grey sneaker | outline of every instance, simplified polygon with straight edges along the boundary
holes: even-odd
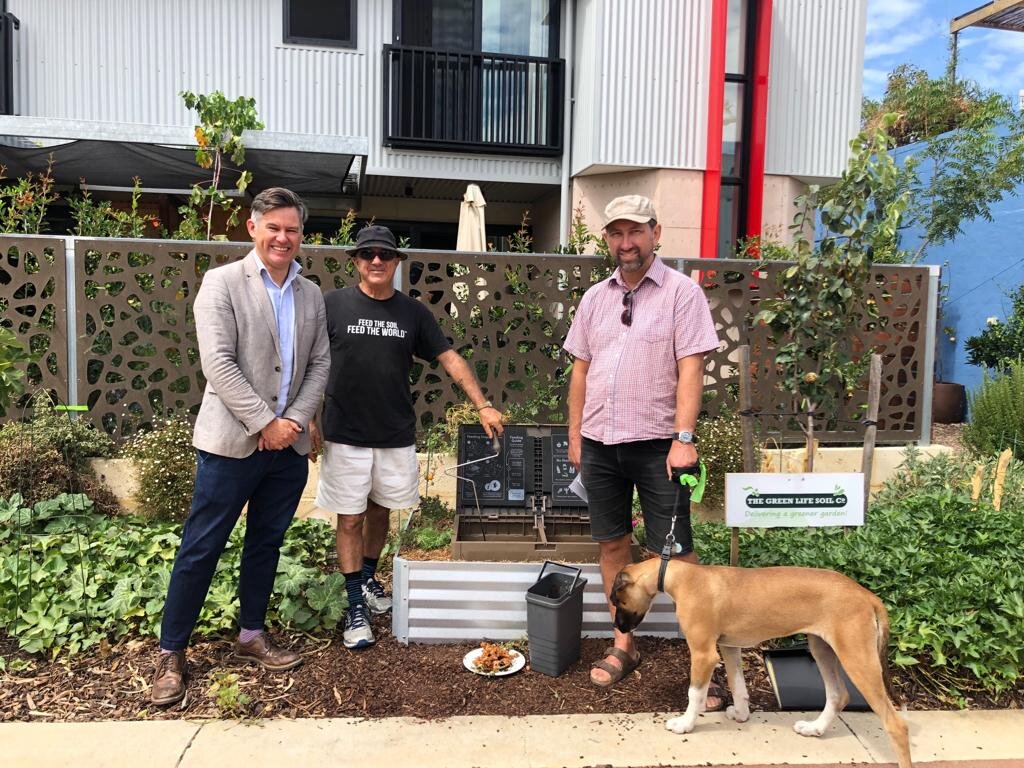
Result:
[[[343,634],[343,643],[346,648],[353,649],[365,648],[374,643],[375,641],[370,624],[366,604],[360,604],[349,608],[345,616]]]
[[[378,615],[386,613],[392,610],[393,603],[392,598],[388,596],[381,585],[376,579],[371,577],[362,587],[362,592],[367,606],[373,614]]]

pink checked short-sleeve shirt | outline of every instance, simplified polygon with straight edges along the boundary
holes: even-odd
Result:
[[[582,424],[583,436],[609,445],[642,440],[667,438],[673,436],[678,376],[677,361],[692,354],[706,353],[718,347],[718,337],[706,298],[696,282],[655,258],[633,295],[631,326],[622,324],[623,296],[627,290],[618,269],[607,279],[590,288],[581,299],[563,347],[573,358],[589,361]]]

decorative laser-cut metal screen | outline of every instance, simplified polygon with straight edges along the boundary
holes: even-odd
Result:
[[[41,388],[51,390],[62,401],[66,402],[68,397],[67,322],[66,276],[63,238],[39,236],[3,236],[0,240],[0,324],[12,330],[23,344],[39,356],[27,366],[26,390],[33,391]]]
[[[68,399],[67,324],[70,320],[77,344],[77,401],[89,405],[92,418],[113,434],[123,434],[169,410],[195,413],[202,398],[202,380],[190,307],[204,270],[245,255],[249,244],[70,238],[75,264],[75,317],[67,318],[63,238],[0,236],[0,305],[3,323],[44,356],[30,372],[30,385],[51,387],[61,399]],[[580,295],[608,273],[599,257],[531,254],[470,254],[412,251],[400,270],[403,287],[429,307],[461,353],[467,354],[490,398],[499,404],[522,403],[567,366],[560,348]],[[858,329],[862,345],[878,347],[883,356],[883,386],[878,439],[884,443],[919,439],[922,426],[922,394],[930,372],[925,370],[924,330],[931,314],[926,267],[875,266],[869,292],[888,321],[883,327]],[[757,411],[776,412],[788,407],[779,393],[766,337],[745,327],[747,315],[760,296],[771,290],[781,263],[769,264],[763,277],[755,275],[752,261],[665,260],[683,271],[714,266],[714,271],[699,274],[724,345],[707,359],[708,411],[713,413],[735,395],[737,346],[750,342],[755,379],[754,402]],[[437,365],[416,366],[412,383],[420,426],[442,419],[446,408],[461,401],[461,393]],[[333,246],[303,247],[303,273],[328,290],[355,281],[344,250]],[[835,429],[817,435],[825,442],[857,441],[862,431],[848,408]],[[788,440],[802,436],[780,419],[761,422],[760,433]]]
[[[931,372],[925,370],[925,325],[935,314],[928,297],[928,268],[874,264],[864,300],[876,302],[881,320],[865,317],[862,328],[850,328],[856,350],[875,349],[882,357],[882,376],[877,438],[878,442],[899,443],[921,438],[923,391]],[[727,344],[707,357],[707,391],[715,393],[707,411],[717,412],[716,404],[736,399],[728,393],[736,387],[737,348],[747,342],[751,348],[753,410],[773,414],[794,410],[794,406],[777,387],[779,380],[773,363],[774,355],[765,329],[748,327],[747,315],[755,310],[759,298],[774,294],[777,274],[789,266],[790,262],[771,262],[759,273],[754,262],[745,260],[713,260],[687,259],[679,267],[687,272],[714,265],[714,271],[693,272],[706,292],[720,336]],[[866,403],[866,382],[836,414],[826,414],[837,422],[826,427],[824,419],[818,419],[816,438],[827,443],[858,441],[863,434],[858,408]],[[784,441],[803,440],[803,432],[787,417],[758,418],[759,435]]]

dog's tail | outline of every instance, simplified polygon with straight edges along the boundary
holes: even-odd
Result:
[[[888,660],[888,648],[890,633],[889,621],[886,608],[882,602],[876,599],[875,614],[877,633],[877,650],[884,684],[887,695],[897,706],[901,706],[905,703],[896,693],[892,687],[890,671]]]

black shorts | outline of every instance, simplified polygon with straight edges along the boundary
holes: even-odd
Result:
[[[582,441],[582,478],[587,494],[592,536],[595,541],[610,541],[632,533],[632,504],[634,488],[638,492],[646,534],[646,550],[660,555],[674,510],[678,513],[675,526],[676,555],[690,553],[693,549],[689,502],[690,490],[673,483],[667,477],[665,462],[671,445],[671,438],[607,445],[584,437]]]

